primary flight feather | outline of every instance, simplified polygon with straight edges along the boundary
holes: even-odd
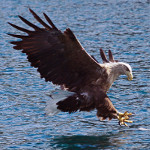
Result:
[[[45,81],[49,81],[56,85],[60,85],[63,90],[71,92],[72,93],[62,99],[57,101],[55,104],[56,109],[65,112],[71,113],[77,111],[89,111],[97,109],[97,117],[103,119],[109,118],[110,119],[114,118],[119,120],[120,124],[126,125],[125,122],[130,122],[128,117],[132,113],[119,113],[115,108],[107,95],[107,92],[113,83],[119,76],[124,74],[127,75],[128,79],[132,81],[132,70],[130,65],[126,63],[115,61],[110,50],[109,51],[109,61],[102,49],[100,49],[100,53],[104,64],[99,64],[97,60],[92,56],[89,55],[82,46],[72,31],[68,28],[62,33],[53,23],[48,16],[44,13],[45,18],[49,24],[45,23],[33,10],[29,9],[32,14],[35,18],[43,27],[43,28],[38,27],[21,16],[18,17],[26,24],[35,30],[30,30],[23,28],[11,23],[9,23],[11,26],[23,32],[27,33],[27,35],[23,35],[9,34],[11,36],[22,39],[19,41],[13,41],[10,43],[16,45],[12,48],[19,50],[22,50],[22,52],[27,54],[28,61],[31,63],[31,66],[36,67],[41,76],[41,78],[45,78]],[[47,108],[51,110],[52,103],[50,103],[50,107]]]

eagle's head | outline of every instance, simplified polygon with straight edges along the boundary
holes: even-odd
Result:
[[[100,65],[104,67],[105,67],[107,71],[108,75],[108,79],[111,85],[120,75],[126,75],[128,80],[132,80],[133,78],[132,70],[131,66],[127,63],[121,62],[116,61],[118,60],[114,60],[113,56],[110,50],[109,51],[109,60],[107,59],[105,54],[103,50],[101,49],[100,48],[100,52],[103,62],[104,63]]]
[[[121,74],[123,74],[127,76],[127,78],[129,81],[133,79],[132,69],[130,65],[126,63],[120,62],[118,62],[119,67],[122,69]],[[119,69],[119,68],[118,67],[118,69]]]

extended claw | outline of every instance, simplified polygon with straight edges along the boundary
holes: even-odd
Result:
[[[133,115],[131,114],[133,113],[128,113],[127,111],[123,113],[118,113],[117,119],[119,120],[119,125],[123,125],[128,126],[125,122],[130,123],[134,122],[129,120],[129,116]]]

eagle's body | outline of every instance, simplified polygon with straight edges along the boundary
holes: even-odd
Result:
[[[86,52],[71,30],[69,28],[62,32],[56,28],[56,27],[47,15],[44,12],[44,15],[49,24],[49,25],[44,22],[34,11],[30,9],[30,11],[37,21],[45,27],[41,28],[33,24],[24,18],[20,16],[19,17],[22,21],[34,29],[34,31],[28,30],[10,23],[9,24],[15,28],[24,32],[29,35],[22,35],[8,34],[14,37],[21,38],[21,41],[16,41],[10,42],[15,45],[13,49],[22,50],[22,52],[27,54],[29,62],[31,62],[31,66],[36,67],[40,73],[42,78],[45,78],[45,81],[49,81],[62,87],[63,89],[68,91],[72,93],[63,98],[49,104],[51,106],[55,106],[58,110],[71,113],[77,111],[90,111],[97,108],[97,116],[104,119],[108,117],[110,119],[115,118],[119,119],[121,124],[125,124],[124,121],[129,122],[128,117],[129,113],[119,114],[111,102],[108,96],[107,97],[107,92],[115,80],[121,75],[126,74],[129,80],[133,79],[132,78],[132,70],[129,64],[124,63],[115,61],[110,50],[109,51],[109,62],[101,48],[100,53],[104,64],[99,64],[97,60]],[[49,109],[53,109],[52,107],[48,107]]]

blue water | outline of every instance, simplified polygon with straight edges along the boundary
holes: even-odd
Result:
[[[0,5],[0,78],[0,137],[0,149],[21,149],[25,150],[42,149],[51,150],[55,149],[59,150],[102,149],[150,149],[150,73],[150,0],[113,0],[109,1],[103,0],[87,1],[74,0],[70,1],[66,0],[58,1],[60,0],[2,0]],[[134,121],[129,127],[119,126],[116,120],[99,122],[95,115],[97,111],[89,112],[78,112],[70,115],[66,113],[61,113],[52,117],[45,115],[45,110],[46,102],[50,99],[48,95],[52,91],[59,88],[50,83],[46,83],[40,76],[34,68],[30,67],[25,55],[18,51],[14,50],[9,43],[13,38],[6,35],[8,32],[19,33],[7,24],[8,21],[19,25],[27,27],[18,19],[17,15],[21,15],[35,23],[35,22],[28,10],[29,6],[42,17],[42,12],[47,13],[58,27],[63,30],[68,27],[72,29],[84,47],[88,52],[93,55],[101,62],[99,54],[99,47],[103,48],[106,52],[111,49],[116,59],[128,63],[132,66],[134,78],[132,81],[127,81],[125,76],[121,76],[113,85],[108,94],[116,108],[120,111],[128,111],[134,114],[131,119]]]

